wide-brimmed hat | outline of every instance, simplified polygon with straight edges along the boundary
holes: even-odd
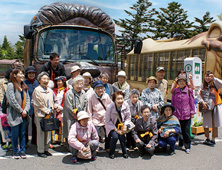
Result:
[[[81,69],[79,66],[75,65],[71,67],[71,69],[70,73],[72,73],[78,70],[82,70]]]
[[[89,118],[89,114],[88,113],[84,111],[81,111],[77,113],[77,119],[78,121],[86,118]]]
[[[93,87],[94,90],[96,87],[105,87],[102,81],[95,81],[93,84],[92,88]]]
[[[33,66],[28,66],[25,70],[25,74],[27,74],[31,72],[36,73],[36,68]]]
[[[65,76],[61,76],[57,77],[53,80],[55,81],[59,80],[66,81],[67,80]]]
[[[161,109],[161,114],[163,114],[166,107],[171,107],[172,111],[172,114],[175,110],[175,109],[170,103],[166,103]]]
[[[164,67],[157,67],[156,72],[162,71],[166,71],[164,69]]]
[[[186,75],[182,74],[181,73],[178,77],[177,83],[178,85],[179,80],[185,80],[183,81],[187,82],[187,78]]]
[[[125,71],[119,71],[117,75],[115,76],[118,77],[119,77],[119,76],[127,78]]]
[[[147,77],[146,84],[147,82],[147,85],[150,80],[154,80],[156,83],[157,85],[158,83],[158,82],[156,78],[157,77],[151,76],[148,78]]]

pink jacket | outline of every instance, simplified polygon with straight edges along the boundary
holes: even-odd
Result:
[[[180,92],[179,88],[177,88],[173,91],[172,96],[172,98],[171,105],[175,107],[175,110],[173,114],[174,115],[180,120],[187,120],[191,118],[190,114],[195,114],[195,108],[194,101],[193,90],[188,88],[187,86],[181,91]],[[188,91],[189,89],[189,93]]]
[[[69,130],[68,142],[70,146],[77,150],[82,150],[82,149],[86,144],[92,140],[96,140],[99,141],[99,138],[96,130],[93,124],[89,121],[87,126],[85,127],[81,126],[79,122],[74,123],[71,127],[70,132]]]
[[[106,111],[105,118],[105,126],[107,138],[111,130],[113,130],[117,127],[115,125],[117,121],[118,115],[117,111],[116,110],[115,103],[111,103],[107,109]],[[131,115],[129,106],[127,102],[125,101],[122,106],[121,111],[122,121],[124,124],[125,125],[129,125],[131,120]]]
[[[89,97],[88,102],[87,110],[90,116],[92,121],[95,126],[104,126],[105,124],[105,113],[106,111],[102,105],[99,101],[98,98],[97,98],[95,93],[94,93]],[[110,98],[108,94],[104,93],[101,99],[99,100],[101,100],[105,107],[105,108],[109,108],[108,107],[112,102],[112,100]]]

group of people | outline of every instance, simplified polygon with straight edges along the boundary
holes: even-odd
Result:
[[[185,152],[189,154],[191,148],[190,125],[195,112],[193,89],[195,88],[192,79],[192,75],[187,76],[185,71],[181,69],[171,87],[172,99],[171,104],[167,103],[168,83],[164,78],[165,72],[164,67],[158,67],[156,71],[156,77],[150,76],[146,82],[148,87],[142,91],[141,95],[137,89],[130,90],[130,85],[126,82],[127,77],[125,71],[119,71],[117,75],[117,82],[109,84],[109,76],[106,72],[101,73],[98,80],[93,82],[93,78],[89,72],[80,75],[81,69],[78,65],[74,65],[71,69],[71,78],[67,80],[64,66],[60,63],[58,54],[52,53],[50,56],[50,61],[43,66],[41,72],[37,76],[35,67],[29,65],[24,71],[20,68],[15,68],[11,69],[9,79],[5,78],[7,85],[5,93],[8,105],[7,110],[7,117],[8,123],[11,127],[13,152],[15,159],[26,158],[25,149],[27,141],[27,124],[31,123],[32,131],[32,143],[37,145],[38,156],[45,158],[52,155],[49,151],[50,143],[64,143],[72,154],[72,162],[76,163],[78,158],[88,158],[95,160],[101,143],[105,143],[105,150],[108,152],[111,159],[115,159],[115,151],[117,142],[119,139],[122,150],[122,154],[124,158],[128,158],[127,151],[131,149],[138,150],[141,157],[148,152],[151,156],[160,149],[167,150],[167,145],[170,145],[169,155],[175,154],[175,144],[179,139],[179,147],[185,147]],[[206,139],[203,144],[210,145],[215,145],[215,139],[218,133],[217,128],[221,125],[222,117],[220,113],[222,101],[218,91],[222,86],[222,81],[217,78],[209,71],[204,74],[203,86],[198,90],[198,101],[203,114],[203,123]],[[59,119],[60,125],[59,130],[46,132],[42,131],[40,124],[41,120],[49,117],[50,114]],[[212,128],[212,138],[209,137],[209,128]]]

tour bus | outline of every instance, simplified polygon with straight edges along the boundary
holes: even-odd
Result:
[[[32,19],[29,25],[24,25],[24,33],[26,40],[24,52],[24,66],[34,65],[39,73],[43,64],[49,61],[50,54],[54,52],[58,53],[60,57],[60,61],[64,64],[66,70],[66,74],[70,76],[70,69],[73,65],[77,64],[82,67],[82,73],[88,71],[92,74],[93,77],[97,77],[101,72],[106,71],[110,77],[110,82],[114,82],[118,71],[118,60],[116,52],[115,37],[115,26],[111,18],[104,12],[100,8],[82,5],[66,3],[61,2],[57,2],[50,5],[43,6]],[[122,59],[121,67],[125,66]],[[125,56],[121,54],[122,58]]]
[[[142,41],[142,48],[140,53],[135,54],[136,49],[127,54],[127,65],[126,69],[128,80],[127,80],[131,88],[136,88],[141,91],[147,87],[146,80],[149,76],[155,75],[156,69],[157,67],[161,66],[165,68],[165,79],[167,79],[169,83],[168,89],[170,89],[172,82],[175,78],[179,70],[184,68],[184,59],[188,57],[198,57],[202,60],[203,72],[207,70],[211,70],[217,78],[221,78],[222,66],[221,60],[222,58],[222,22],[219,21],[212,24],[207,32],[204,32],[193,37],[189,39],[179,40],[175,38],[170,39],[166,40],[154,40],[149,38]],[[168,100],[171,97],[170,92],[168,92]]]

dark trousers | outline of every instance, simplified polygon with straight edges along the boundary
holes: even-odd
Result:
[[[181,127],[181,128],[183,139],[179,138],[179,144],[180,146],[184,145],[186,149],[190,149],[191,145],[190,129],[190,125],[191,121],[190,119],[186,120],[179,120]]]
[[[27,118],[23,118],[23,122],[18,125],[11,127],[12,138],[11,136],[11,138],[13,149],[14,154],[19,153],[19,151],[22,153],[25,153],[26,138],[25,133],[26,135],[26,128]],[[19,149],[18,144],[20,147],[20,149]],[[19,140],[19,144],[18,142]]]
[[[113,130],[109,133],[110,137],[110,150],[109,155],[113,155],[115,151],[116,147],[116,144],[118,140],[119,139],[122,150],[122,153],[125,154],[127,153],[126,148],[126,142],[125,135],[120,135],[116,132]]]
[[[106,135],[105,126],[95,126],[96,129],[99,137],[100,137],[100,129],[102,128],[103,131],[104,129],[105,137],[105,149],[109,149],[110,141],[110,137],[106,137]]]
[[[157,143],[159,143],[159,147],[166,148],[168,143],[170,146],[170,148],[173,152],[175,150],[175,146],[177,139],[178,141],[178,136],[171,136],[167,138],[159,138],[159,142]]]
[[[128,148],[130,148],[132,145],[132,148],[135,148],[136,147],[136,143],[132,135],[132,134],[131,130],[130,132],[126,134],[127,139],[126,146]]]

